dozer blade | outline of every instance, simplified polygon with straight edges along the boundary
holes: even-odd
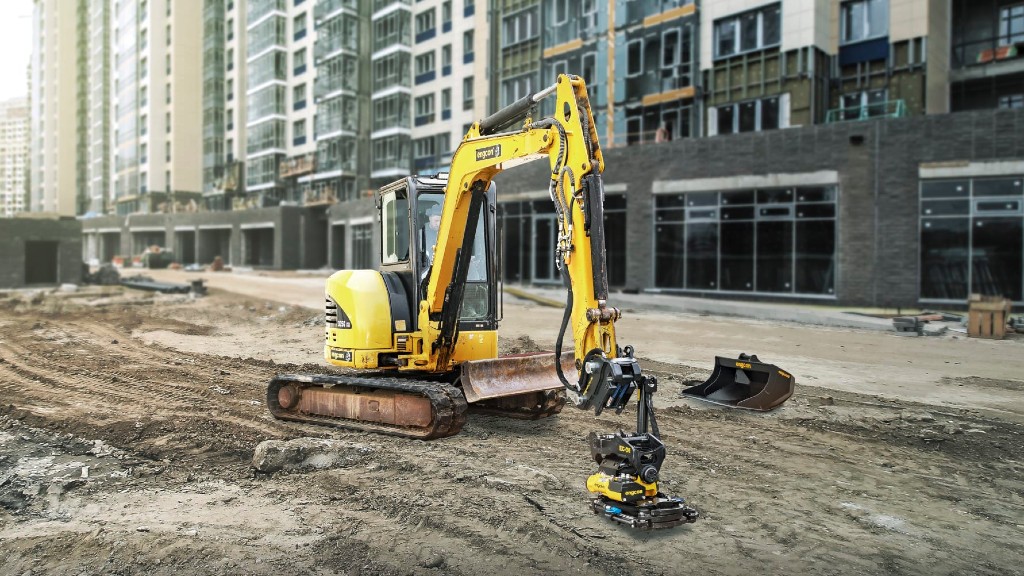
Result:
[[[711,377],[704,383],[684,389],[682,393],[721,405],[761,411],[771,410],[785,402],[793,393],[796,379],[790,374],[774,365],[760,362],[756,355],[741,354],[738,359],[716,357],[716,363]]]
[[[504,356],[494,359],[464,362],[459,380],[464,394],[473,411],[523,419],[539,419],[559,413],[565,403],[564,387],[559,379],[555,367],[553,352]],[[568,381],[575,382],[578,377],[574,364],[573,353],[563,353],[561,360],[563,373]]]

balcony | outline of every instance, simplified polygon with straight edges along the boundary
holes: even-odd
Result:
[[[694,4],[694,0],[633,0],[633,1],[622,3],[617,3],[616,25],[629,25],[642,22],[645,18],[658,15],[671,10]]]
[[[903,99],[868,104],[857,107],[840,108],[828,111],[825,122],[829,124],[842,122],[859,121],[882,118],[901,118],[907,115],[906,105]]]
[[[689,65],[681,65],[676,67],[652,69],[636,76],[625,79],[625,102],[640,100],[656,95],[663,94],[692,87],[693,83],[689,71]],[[595,89],[600,89],[600,85],[595,85]]]
[[[970,41],[954,45],[952,67],[956,69],[983,67],[999,63],[1017,60],[1024,60],[1024,34],[1014,36],[1002,36]]]
[[[375,13],[394,4],[398,4],[411,5],[413,0],[374,0],[373,7],[373,12]]]
[[[357,12],[358,0],[320,0],[315,4],[314,13],[314,19],[318,21],[342,8],[347,8]]]

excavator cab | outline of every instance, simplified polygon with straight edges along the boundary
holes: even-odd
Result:
[[[410,312],[411,322],[407,329],[414,331],[418,329],[418,303],[426,298],[427,283],[436,250],[448,174],[442,173],[432,176],[416,176],[405,178],[382,188],[378,195],[381,230],[381,273],[392,274],[403,286],[405,294],[395,294],[393,298],[402,300]],[[493,184],[487,192],[486,209],[480,211],[475,230],[459,320],[459,331],[463,333],[493,333],[497,330],[498,314],[497,295],[498,275],[495,256],[495,192]],[[482,354],[481,358],[494,357]]]

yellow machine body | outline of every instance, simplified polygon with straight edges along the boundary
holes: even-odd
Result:
[[[408,358],[423,354],[423,335],[418,331],[410,331],[406,321],[393,319],[391,296],[380,272],[373,270],[342,270],[333,274],[326,282],[326,297],[328,310],[334,307],[336,316],[333,324],[329,318],[325,333],[324,359],[335,366],[359,369],[394,369],[414,371],[430,371],[431,367]],[[497,358],[497,332],[492,330],[462,332],[455,347],[454,363]]]
[[[588,477],[586,485],[589,492],[620,502],[627,502],[656,497],[658,493],[657,482],[647,483],[637,477],[625,479],[618,478],[599,472]]]

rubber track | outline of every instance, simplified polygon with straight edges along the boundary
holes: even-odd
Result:
[[[467,403],[460,390],[448,384],[384,376],[364,377],[341,375],[314,375],[280,374],[273,379],[267,389],[267,405],[272,415],[279,419],[353,430],[369,431],[407,438],[426,440],[447,437],[459,433],[466,421]],[[302,388],[339,386],[360,387],[369,390],[386,390],[429,398],[433,410],[433,420],[428,428],[414,428],[356,420],[306,414],[285,410],[278,402],[278,392],[285,384],[294,384]]]

